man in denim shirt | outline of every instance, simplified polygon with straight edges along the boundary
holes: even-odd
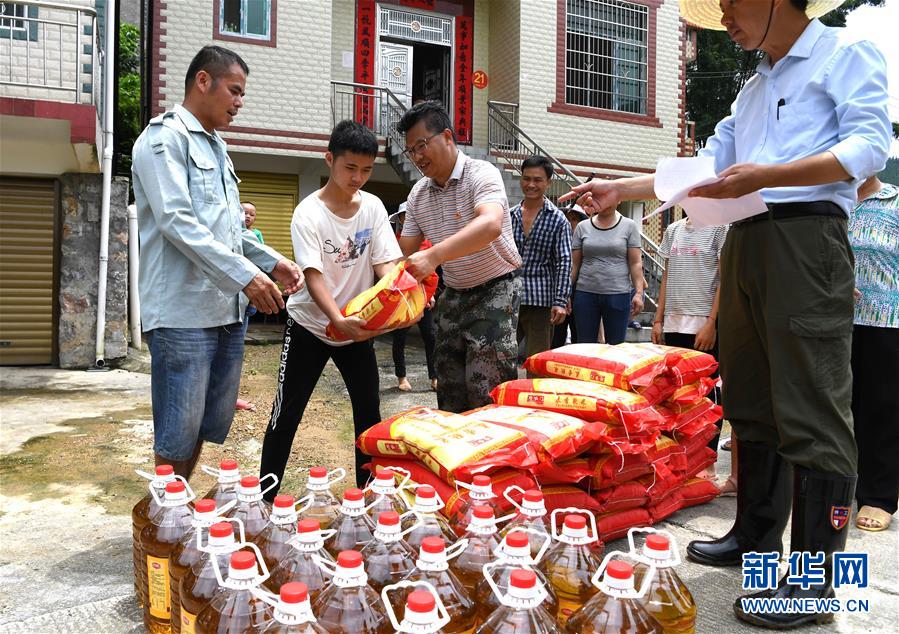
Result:
[[[133,184],[140,228],[140,291],[142,327],[146,334],[152,358],[152,396],[155,462],[172,464],[177,474],[189,479],[205,441],[223,444],[232,422],[242,366],[244,330],[242,320],[248,300],[260,310],[269,314],[285,308],[281,292],[267,274],[282,284],[287,295],[297,291],[303,284],[302,274],[293,262],[258,242],[244,226],[235,172],[217,128],[228,126],[242,106],[248,67],[238,55],[222,47],[206,46],[195,56],[186,74],[184,103],[153,119],[135,143],[133,153]]]

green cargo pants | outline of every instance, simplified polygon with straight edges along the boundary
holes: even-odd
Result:
[[[850,364],[853,318],[854,260],[847,236],[847,220],[838,217],[808,216],[738,224],[731,227],[722,253],[719,328],[724,415],[730,420],[740,440],[760,442],[776,448],[787,461],[813,470],[848,475],[856,473],[857,455],[851,411],[852,382]]]

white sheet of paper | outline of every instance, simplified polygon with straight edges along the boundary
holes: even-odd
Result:
[[[653,213],[658,213],[679,203],[697,227],[724,225],[764,212],[767,208],[759,192],[755,192],[733,199],[689,198],[688,194],[693,188],[720,181],[715,172],[714,159],[710,157],[689,157],[685,158],[668,158],[660,159],[657,165],[655,180],[655,192],[658,198],[667,202]]]

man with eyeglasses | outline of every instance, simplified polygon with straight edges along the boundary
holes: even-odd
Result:
[[[497,384],[517,378],[517,355],[516,332],[522,284],[514,273],[522,264],[514,239],[505,188],[499,171],[490,163],[470,158],[457,148],[449,117],[437,102],[427,101],[416,105],[402,117],[396,127],[406,138],[405,156],[412,160],[425,177],[416,183],[409,195],[400,246],[408,260],[408,269],[418,279],[423,279],[441,266],[447,287],[436,310],[436,329],[435,363],[438,381],[438,406],[445,411],[460,412],[492,403],[489,393]],[[425,238],[435,245],[423,251],[417,251]]]

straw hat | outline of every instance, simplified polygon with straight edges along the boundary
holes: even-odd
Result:
[[[681,17],[688,23],[697,27],[714,30],[725,30],[725,27],[721,24],[722,12],[719,5],[719,0],[678,0]],[[840,6],[844,0],[809,0],[806,13],[810,19],[819,17]]]

